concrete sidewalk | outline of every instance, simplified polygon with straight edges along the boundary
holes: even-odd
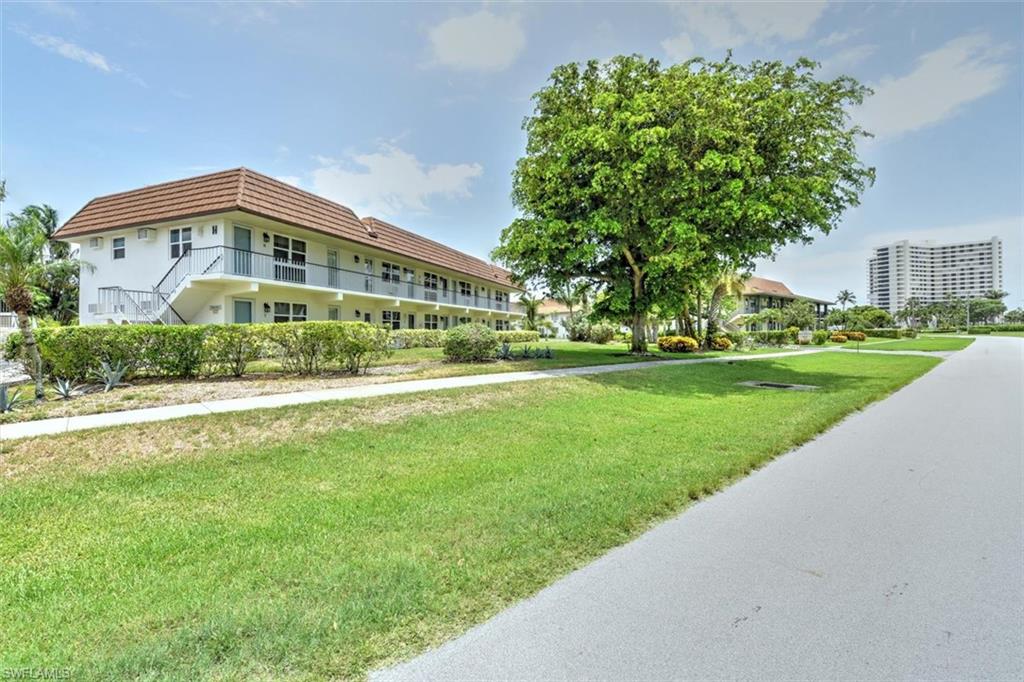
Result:
[[[1024,339],[982,337],[915,382],[743,480],[439,648],[405,664],[372,674],[372,680],[501,680],[740,679],[803,680],[955,679],[1021,680],[1024,673]]]
[[[89,429],[167,420],[184,417],[279,407],[329,401],[339,401],[453,388],[468,387],[637,370],[667,365],[746,361],[798,356],[820,352],[828,349],[816,348],[800,351],[695,359],[666,360],[533,371],[509,372],[354,386],[332,389],[287,393],[175,405],[97,414],[55,418],[0,425],[0,441],[17,439]]]

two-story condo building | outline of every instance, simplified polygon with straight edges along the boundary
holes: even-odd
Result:
[[[480,322],[501,331],[524,317],[511,295],[520,293],[508,271],[375,218],[360,219],[351,209],[243,167],[93,199],[61,227],[55,237],[79,246],[81,259],[91,266],[81,268],[80,323],[238,323],[318,320],[360,320],[393,328],[444,329],[466,322]]]
[[[740,295],[740,303],[729,325],[740,326],[749,331],[760,331],[781,328],[777,323],[765,323],[757,324],[749,322],[745,318],[771,308],[782,308],[798,300],[806,300],[813,304],[818,325],[822,325],[834,302],[795,294],[783,282],[752,276],[744,281],[743,290]]]

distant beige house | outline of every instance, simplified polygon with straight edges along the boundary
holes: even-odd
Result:
[[[819,321],[823,320],[835,302],[796,294],[783,282],[760,277],[753,276],[745,281],[743,290],[740,296],[740,304],[728,324],[733,327],[741,327],[749,331],[777,329],[780,325],[773,323],[752,324],[744,321],[745,316],[756,314],[771,308],[782,308],[797,300],[806,300],[814,304],[816,315]]]
[[[566,338],[568,335],[564,324],[569,318],[569,311],[568,307],[552,298],[545,298],[538,307],[538,315],[543,320],[547,320],[553,324],[556,338]]]

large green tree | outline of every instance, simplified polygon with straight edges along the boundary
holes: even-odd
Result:
[[[725,271],[749,269],[756,258],[772,256],[784,244],[811,241],[816,233],[830,233],[847,207],[855,205],[875,174],[858,160],[855,144],[865,133],[849,121],[848,107],[860,103],[868,91],[853,79],[818,80],[814,61],[736,63],[695,60],[663,69],[657,61],[634,56],[556,67],[548,85],[534,95],[535,112],[524,121],[528,147],[515,168],[512,197],[522,215],[505,229],[494,255],[524,281],[565,281],[580,278],[593,282],[601,293],[600,312],[610,318],[628,320],[633,330],[631,351],[646,352],[645,320],[652,309],[678,310],[684,301],[681,291]]]

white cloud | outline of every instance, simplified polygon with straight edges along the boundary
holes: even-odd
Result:
[[[837,45],[847,41],[852,38],[861,33],[862,29],[857,28],[841,32],[837,31],[831,33],[827,36],[818,40],[816,45],[820,47],[829,47]]]
[[[684,61],[694,55],[694,45],[689,35],[685,33],[681,33],[673,37],[666,39],[661,42],[661,46],[669,57],[675,61]]]
[[[44,34],[29,34],[25,36],[36,46],[54,53],[71,60],[79,62],[101,71],[109,73],[114,70],[105,56],[97,52],[86,49],[76,44],[58,37]]]
[[[276,179],[287,184],[291,185],[295,187],[301,188],[302,184],[301,180],[298,176],[288,175],[284,175],[282,176],[276,176]]]
[[[319,157],[322,165],[311,173],[313,191],[351,207],[360,215],[392,216],[405,211],[428,212],[427,200],[432,197],[469,197],[471,180],[483,174],[483,167],[477,163],[425,165],[413,155],[391,144],[385,144],[375,153],[352,155],[350,164],[326,157]]]
[[[56,36],[45,34],[32,33],[19,29],[15,30],[28,39],[35,46],[65,58],[88,66],[105,73],[116,73],[141,87],[148,87],[147,83],[137,75],[111,63],[103,54],[80,46],[72,42]]]
[[[780,3],[758,2],[696,3],[679,3],[672,6],[683,25],[683,30],[679,35],[662,42],[662,46],[671,57],[678,46],[685,46],[687,41],[693,42],[692,36],[696,35],[713,48],[721,49],[738,47],[749,43],[764,44],[779,41],[789,42],[805,37],[825,11],[826,3],[822,1],[809,2],[784,2]]]
[[[429,37],[434,63],[459,70],[474,71],[498,71],[509,67],[524,49],[526,40],[519,17],[515,15],[500,16],[484,9],[473,14],[451,18],[429,29]]]
[[[973,33],[951,40],[940,48],[920,56],[913,71],[900,77],[888,76],[872,86],[875,92],[855,114],[856,120],[867,130],[881,138],[892,137],[921,129],[957,115],[965,105],[993,92],[1003,85],[1009,74],[1009,64],[1003,59],[1007,52],[1004,46],[996,45],[986,33]]]
[[[858,65],[878,51],[878,45],[865,44],[844,49],[828,58],[821,60],[822,64],[819,75],[823,77],[831,77],[850,72],[853,67]]]

